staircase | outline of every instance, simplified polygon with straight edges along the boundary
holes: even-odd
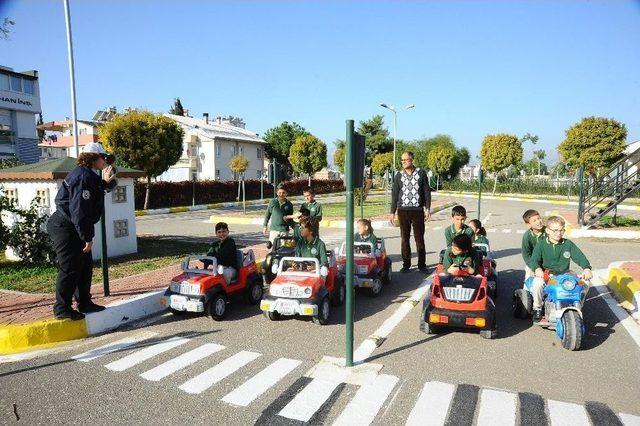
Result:
[[[640,189],[640,148],[617,161],[608,171],[597,178],[590,178],[584,181],[584,185],[580,192],[578,211],[578,220],[583,227],[588,227],[596,223],[604,216],[616,208],[622,202]]]

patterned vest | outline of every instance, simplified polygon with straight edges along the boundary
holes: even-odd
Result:
[[[400,172],[401,178],[402,187],[401,198],[401,202],[403,207],[420,207],[419,198],[419,168],[415,168],[411,175],[407,174],[404,170]]]

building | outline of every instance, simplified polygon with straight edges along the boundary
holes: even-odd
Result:
[[[76,167],[74,158],[67,157],[0,170],[0,189],[7,198],[17,205],[23,208],[28,207],[36,197],[41,198],[39,202],[42,213],[51,214],[55,211],[55,198],[66,175]],[[105,208],[107,243],[109,257],[118,256],[137,252],[136,228],[134,200],[134,178],[144,177],[144,173],[137,170],[119,168],[118,173],[118,186],[112,191],[105,195]],[[95,236],[92,254],[94,259],[101,259],[101,237],[100,222],[95,227]],[[2,219],[8,227],[12,225],[14,219],[9,213],[3,212]],[[6,255],[8,259],[17,260],[12,250],[7,248]]]
[[[317,172],[313,175],[313,179],[337,180],[341,180],[341,176],[340,172],[324,167],[324,168]]]
[[[55,121],[44,123],[38,126],[37,129],[46,132],[45,137],[41,139],[38,145],[40,160],[63,158],[69,156],[73,156],[74,141],[73,136],[73,122],[68,116],[62,121]],[[91,142],[99,142],[98,126],[115,115],[118,112],[114,106],[108,109],[97,111],[92,120],[77,120],[78,126],[78,144],[80,148]]]
[[[201,119],[185,116],[165,114],[184,129],[183,154],[179,161],[157,178],[162,181],[207,180],[235,180],[239,178],[228,168],[227,164],[234,155],[244,155],[249,161],[249,165],[245,173],[245,179],[263,179],[269,166],[264,154],[266,142],[255,133],[246,129],[244,121],[240,118],[230,116],[225,118],[218,117],[210,122],[208,114],[204,113]]]
[[[482,165],[478,164],[474,166],[469,165],[465,165],[459,169],[459,179],[463,181],[468,181],[477,180],[480,172],[481,166]]]
[[[0,159],[7,158],[16,158],[20,161],[27,163],[38,162],[38,138],[36,128],[36,115],[41,113],[39,84],[37,71],[14,72],[12,68],[0,66]]]

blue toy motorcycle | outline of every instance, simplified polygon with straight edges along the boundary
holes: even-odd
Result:
[[[582,308],[588,289],[588,283],[575,276],[568,274],[545,277],[546,284],[544,288],[544,319],[537,324],[545,328],[553,329],[562,342],[564,348],[570,350],[576,350],[580,349],[585,333],[582,315]],[[533,283],[533,276],[525,279],[524,288],[515,290],[513,300],[513,313],[515,317],[523,319],[531,317],[533,308],[533,299],[531,291]]]

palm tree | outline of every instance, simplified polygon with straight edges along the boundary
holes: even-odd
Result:
[[[546,156],[546,152],[542,149],[540,150],[538,150],[534,151],[534,155],[537,160],[538,164],[538,176],[540,175],[541,171],[541,160],[543,160]]]

